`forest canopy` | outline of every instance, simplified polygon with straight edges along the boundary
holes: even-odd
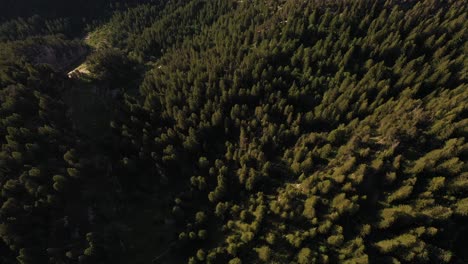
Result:
[[[310,1],[288,0],[246,0],[83,1],[69,5],[61,1],[3,1],[0,8],[0,264],[78,263],[148,263],[231,264],[270,263],[275,264],[468,263],[468,162],[467,6],[463,0],[380,0]]]

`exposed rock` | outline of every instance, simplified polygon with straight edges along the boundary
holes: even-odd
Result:
[[[70,50],[65,52],[61,52],[54,48],[46,46],[41,46],[37,56],[33,60],[34,63],[43,63],[51,65],[55,70],[60,71],[64,71],[69,69],[78,63],[86,57],[88,50],[85,46],[78,46]]]

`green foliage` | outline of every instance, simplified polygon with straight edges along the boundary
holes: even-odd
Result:
[[[466,162],[467,147],[466,88],[466,6],[462,0],[438,1],[357,1],[256,1],[189,0],[185,1],[157,1],[118,10],[89,37],[100,42],[87,60],[92,86],[122,90],[127,93],[110,105],[112,134],[97,143],[76,132],[60,99],[62,90],[74,85],[73,81],[59,77],[61,69],[39,64],[35,60],[48,45],[59,54],[84,47],[82,42],[51,34],[72,32],[66,19],[20,19],[3,23],[0,27],[0,203],[0,262],[107,263],[117,242],[127,246],[127,236],[107,238],[101,222],[116,221],[115,225],[127,230],[119,216],[141,211],[150,214],[128,228],[137,239],[130,239],[129,253],[145,252],[144,263],[163,258],[178,264],[182,258],[192,263],[465,263],[468,259],[463,247],[466,230],[468,176]],[[165,219],[153,221],[151,228],[139,224],[147,219]],[[81,229],[76,236],[71,237],[71,226]],[[97,209],[100,205],[114,213],[106,214]],[[162,256],[156,256],[155,248],[161,249]]]
[[[229,264],[242,264],[242,263],[241,259],[237,258],[233,258],[235,259],[231,259],[229,262]]]
[[[267,246],[261,246],[263,247],[256,248],[255,251],[256,251],[258,255],[258,259],[259,259],[264,262],[269,262],[271,255],[271,249]]]
[[[316,213],[315,206],[318,200],[316,196],[311,196],[313,197],[309,197],[304,203],[304,209],[303,213],[307,218],[312,219],[316,216]]]
[[[311,264],[315,262],[313,258],[313,254],[311,249],[309,248],[303,248],[299,251],[298,258],[298,263],[301,264]]]
[[[463,198],[465,199],[462,199],[458,202],[457,203],[455,209],[455,213],[457,214],[465,217],[468,216],[468,198]]]
[[[87,59],[86,64],[88,69],[96,79],[109,85],[112,89],[123,88],[130,85],[132,81],[138,77],[138,71],[136,63],[127,57],[122,51],[111,48],[104,48],[96,51]]]
[[[205,260],[206,254],[204,250],[202,249],[201,249],[197,251],[196,255],[198,260],[202,261]]]

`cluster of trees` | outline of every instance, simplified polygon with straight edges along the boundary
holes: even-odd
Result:
[[[0,233],[1,239],[0,254],[2,263],[17,263],[12,256],[20,263],[45,263],[49,261],[56,263],[70,263],[77,259],[83,259],[98,254],[86,241],[86,236],[92,236],[92,230],[88,212],[92,207],[96,194],[87,184],[87,177],[92,177],[90,160],[78,150],[80,142],[75,142],[76,137],[67,128],[64,107],[45,94],[18,84],[6,87],[0,91],[1,106],[0,111],[1,127],[0,131],[2,148],[0,153],[1,161],[0,166],[1,186]]]
[[[207,0],[179,0],[148,3],[116,11],[109,21],[98,29],[104,35],[106,46],[91,56],[88,63],[96,79],[116,86],[140,84],[139,94],[132,91],[118,99],[111,123],[112,135],[103,147],[84,147],[90,143],[97,144],[75,131],[60,99],[61,90],[69,84],[47,66],[39,65],[26,57],[15,59],[26,52],[0,52],[0,65],[0,141],[2,148],[0,154],[0,260],[12,264],[17,259],[26,263],[119,262],[111,252],[123,251],[123,247],[111,243],[120,240],[101,229],[103,217],[92,218],[97,213],[105,215],[107,223],[119,223],[120,212],[106,212],[104,208],[115,208],[115,197],[123,200],[128,212],[140,207],[134,201],[167,197],[156,206],[145,208],[160,218],[154,224],[175,232],[172,243],[157,243],[163,253],[152,255],[154,261],[218,264],[265,263],[466,263],[468,256],[464,248],[468,231],[467,108],[468,96],[466,51],[467,7],[462,0],[437,1],[369,0],[327,1],[271,0],[229,1]],[[6,46],[30,41],[29,32],[38,31],[27,26],[15,27],[4,23],[0,31]],[[56,33],[62,30],[58,19],[55,26],[33,35]],[[40,227],[31,232],[24,225],[33,221]],[[147,68],[143,81],[138,73]],[[159,236],[148,232],[144,236]]]
[[[159,1],[155,3],[139,5],[133,8],[128,9],[115,12],[111,19],[100,28],[100,31],[104,32],[106,42],[113,46],[128,52],[130,56],[142,62],[152,61],[156,60],[169,49],[179,45],[185,40],[191,41],[192,37],[201,33],[203,28],[209,26],[217,20],[218,18],[232,10],[236,5],[234,1],[206,1],[202,0],[194,1],[186,1],[178,0],[176,1]]]
[[[93,53],[88,57],[86,62],[87,68],[93,75],[95,79],[101,82],[106,83],[113,89],[122,88],[127,88],[131,86],[131,82],[139,79],[139,72],[137,63],[120,50],[118,49],[109,48],[105,49],[100,49]]]
[[[9,20],[1,24],[0,25],[0,42],[20,40],[33,36],[39,36],[59,34],[64,34],[71,37],[79,29],[75,29],[75,28],[72,22],[69,18],[45,19],[37,15],[28,18],[24,18],[20,17],[16,19]]]
[[[464,36],[466,32],[466,6],[460,1],[441,2],[428,0],[416,2],[398,1],[238,1],[226,14],[221,7],[219,18],[209,22],[200,19],[199,34],[183,34],[178,41],[162,44],[171,46],[162,50],[156,35],[146,37],[145,33],[138,40],[158,48],[128,49],[143,54],[140,58],[160,57],[154,62],[154,69],[147,73],[140,89],[144,102],[127,98],[125,113],[113,125],[122,146],[121,156],[144,164],[144,170],[164,170],[159,176],[170,183],[177,198],[173,210],[180,231],[179,242],[190,263],[463,263],[468,259],[461,246],[466,235],[466,140],[466,106],[467,96]],[[140,32],[154,32],[163,17]],[[188,13],[178,26],[184,31],[184,22],[198,16]],[[197,219],[201,211],[209,221],[209,225],[200,224]],[[154,177],[154,173],[140,173],[141,177]]]
[[[105,177],[109,170],[106,157],[94,151],[89,140],[76,131],[68,115],[68,108],[61,100],[63,90],[71,88],[64,72],[76,58],[86,54],[87,49],[81,41],[72,39],[62,34],[66,27],[66,20],[43,20],[37,17],[7,21],[0,26],[0,263],[10,264],[17,263],[27,264],[48,263],[101,263],[109,261],[111,256],[119,252],[118,242],[113,235],[113,228],[103,217],[114,217],[112,194],[103,192],[110,181]]]
[[[107,246],[99,241],[102,224],[94,216],[102,204],[110,198],[100,193],[100,186],[104,186],[106,181],[99,175],[106,174],[106,163],[89,151],[88,143],[81,141],[79,136],[75,133],[67,116],[66,107],[57,96],[60,92],[62,80],[48,81],[46,87],[31,86],[17,78],[17,83],[4,86],[0,89],[0,236],[0,262],[5,263],[83,263],[97,263],[105,257]],[[40,77],[44,82],[54,79],[54,72],[48,67],[30,73],[25,79],[29,81]],[[4,83],[11,80],[0,80]],[[29,64],[30,69],[35,68]]]

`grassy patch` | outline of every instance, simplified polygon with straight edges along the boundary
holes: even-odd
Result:
[[[109,40],[109,35],[111,34],[111,30],[109,26],[108,25],[104,25],[100,27],[99,27],[95,30],[89,33],[84,39],[85,43],[94,49],[98,49],[107,47],[112,46],[109,44],[111,44]]]

